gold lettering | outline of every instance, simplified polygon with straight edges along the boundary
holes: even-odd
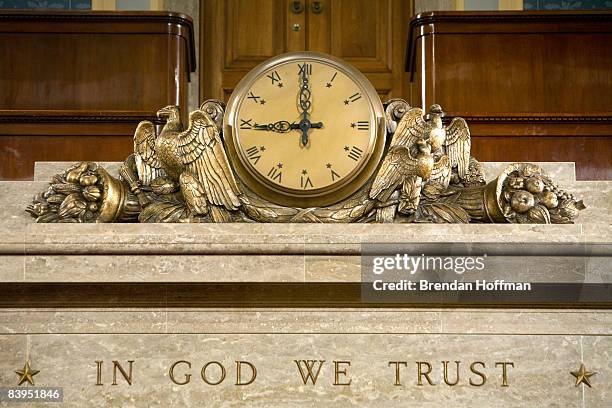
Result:
[[[325,360],[294,360],[300,372],[300,373],[305,386],[310,378],[314,386],[317,381],[321,368]],[[315,375],[313,372],[313,366],[318,362],[319,364],[318,368]],[[304,373],[302,366],[302,362],[306,367],[308,373]]]
[[[395,365],[395,378],[394,385],[396,386],[400,386],[402,385],[400,379],[400,366],[402,365],[407,368],[407,362],[405,361],[392,361],[388,363],[388,366]]]
[[[185,385],[189,383],[192,375],[191,373],[184,374],[185,378],[185,382],[179,382],[175,379],[174,372],[175,367],[179,364],[187,364],[188,368],[191,369],[191,363],[187,361],[183,360],[179,360],[172,364],[169,371],[169,376],[172,382],[178,385]]]
[[[95,385],[97,386],[101,386],[103,385],[102,380],[102,367],[103,361],[95,361],[97,366],[97,379]]]
[[[442,361],[443,365],[443,371],[444,381],[447,385],[452,386],[456,386],[459,381],[459,369],[460,361],[455,361],[456,365],[456,378],[454,382],[450,383],[448,379],[448,367],[449,361]]]
[[[204,381],[205,382],[210,385],[217,385],[221,383],[225,379],[226,375],[226,371],[224,366],[219,362],[215,361],[211,361],[204,365],[201,371],[201,376]],[[206,375],[206,371],[207,369],[211,364],[215,364],[218,365],[221,371],[221,375],[218,381],[214,382],[210,381],[209,380]]]
[[[418,378],[417,385],[419,386],[423,386],[422,379],[424,376],[429,384],[430,385],[435,385],[431,380],[429,376],[431,372],[432,368],[431,364],[427,362],[416,362],[416,363],[418,367]],[[427,371],[425,372],[422,371],[422,365],[424,365],[427,367]]]
[[[255,380],[257,376],[257,372],[256,368],[252,363],[245,361],[236,361],[236,367],[237,373],[236,384],[234,385],[241,386],[248,385],[252,384]],[[248,381],[244,383],[241,382],[242,364],[246,364],[247,365],[251,368],[252,374],[251,379]]]
[[[514,363],[512,362],[497,362],[496,361],[495,366],[496,367],[500,365],[502,366],[502,387],[508,387],[507,365],[514,368]]]
[[[118,361],[113,360],[113,381],[112,385],[118,385],[117,382],[117,369],[119,370],[121,374],[130,386],[132,385],[132,372],[134,360],[128,360],[129,366],[129,375],[128,375]]]
[[[352,379],[349,379],[347,383],[340,383],[340,374],[347,376],[347,369],[348,367],[342,370],[338,369],[341,364],[345,364],[349,366],[351,365],[351,361],[334,361],[335,379],[333,385],[337,386],[339,385],[343,385],[350,386],[352,382]]]
[[[476,364],[482,365],[482,368],[486,368],[485,363],[483,362],[473,362],[470,366],[470,368],[471,372],[481,377],[483,382],[479,383],[474,383],[470,377],[469,383],[470,385],[475,386],[483,386],[486,382],[487,378],[485,374],[475,369]]]

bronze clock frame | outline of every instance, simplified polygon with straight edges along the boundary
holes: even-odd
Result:
[[[280,55],[263,62],[248,73],[237,85],[228,102],[223,122],[224,140],[229,158],[236,173],[245,186],[261,197],[279,205],[298,207],[320,207],[334,204],[348,197],[363,187],[368,180],[373,176],[382,159],[386,138],[386,124],[383,105],[375,89],[368,79],[354,67],[335,57],[326,54],[314,52],[294,52]],[[357,84],[367,100],[375,118],[375,142],[370,144],[368,150],[363,153],[366,157],[362,164],[357,167],[338,184],[314,190],[305,191],[280,187],[270,182],[258,173],[252,170],[247,157],[239,146],[238,113],[245,96],[254,82],[262,75],[276,66],[299,60],[309,60],[335,66]]]

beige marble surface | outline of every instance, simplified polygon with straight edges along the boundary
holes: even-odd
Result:
[[[65,394],[63,407],[94,406],[148,407],[195,406],[206,400],[206,407],[295,407],[299,406],[384,407],[498,406],[521,407],[609,407],[612,402],[608,385],[610,338],[603,336],[556,335],[410,334],[313,334],[291,333],[261,334],[203,334],[147,334],[82,335],[74,334],[39,334],[0,336],[0,342],[6,346],[0,349],[0,384],[13,384],[18,377],[12,371],[23,366],[24,356],[28,356],[33,368],[41,372],[34,377],[38,386],[63,386]],[[304,385],[294,360],[325,360],[316,385]],[[209,361],[218,361],[227,368],[227,378],[217,386],[206,385],[199,377],[200,370]],[[257,377],[252,385],[236,386],[235,361],[248,361],[257,367]],[[577,369],[581,361],[588,363],[588,368],[601,374],[592,379],[593,388],[574,387],[574,379],[569,372]],[[118,385],[112,386],[111,360],[117,360],[127,367],[127,360],[134,360],[132,386],[128,385],[119,374]],[[417,385],[416,361],[429,362],[432,366],[431,381],[437,385]],[[340,375],[340,380],[351,379],[351,386],[334,386],[333,361],[350,361],[346,377]],[[177,367],[176,379],[184,379],[186,373],[192,374],[190,384],[174,385],[169,378],[169,367],[178,360],[187,360],[193,365],[189,371],[185,365]],[[441,361],[450,361],[450,381],[455,375],[454,361],[460,361],[459,383],[452,387],[443,383]],[[487,382],[481,387],[469,385],[469,380],[480,381],[467,367],[476,360],[484,363]],[[406,361],[407,367],[401,369],[400,386],[394,385],[394,368],[389,366],[389,361]],[[502,387],[501,367],[495,367],[495,362],[513,362],[515,367],[509,367],[507,387]],[[96,361],[102,361],[102,386],[96,386]],[[212,380],[219,377],[214,366],[207,372]]]
[[[565,187],[578,196],[583,196],[588,208],[580,214],[579,223],[572,225],[501,225],[351,224],[347,225],[303,224],[86,224],[82,225],[38,224],[23,210],[34,194],[46,188],[47,182],[0,182],[0,278],[6,281],[44,281],[103,282],[117,280],[135,282],[148,281],[207,282],[226,281],[323,282],[359,282],[359,259],[363,243],[402,243],[417,251],[431,249],[431,244],[468,242],[476,252],[500,251],[513,256],[490,258],[497,264],[507,262],[510,272],[516,263],[516,256],[523,256],[548,243],[574,244],[576,248],[586,243],[600,244],[600,251],[609,256],[612,239],[611,219],[612,182],[592,181],[564,182]],[[518,272],[530,280],[551,281],[558,279],[565,281],[612,282],[612,266],[609,257],[592,258],[584,261],[570,257],[558,269],[542,260],[540,268],[537,258],[529,258],[530,267]],[[546,253],[535,254],[545,257]]]
[[[0,308],[0,386],[17,385],[14,370],[21,369],[27,358],[37,371],[36,386],[64,386],[66,407],[148,407],[193,406],[222,407],[288,407],[299,406],[420,407],[475,406],[498,407],[612,407],[612,379],[612,312],[608,310],[535,309],[365,308],[198,308],[180,309],[161,306],[149,308]],[[577,195],[584,195],[587,206],[576,225],[375,225],[253,224],[147,225],[133,224],[69,225],[37,224],[22,210],[34,194],[45,189],[48,182],[0,182],[0,282],[359,282],[361,244],[374,242],[403,243],[415,250],[432,243],[469,242],[479,248],[515,250],[492,260],[508,267],[508,276],[531,278],[546,282],[612,282],[612,265],[606,256],[587,259],[566,256],[564,265],[555,269],[545,253],[530,258],[523,269],[511,269],[518,258],[542,243],[612,243],[611,219],[612,182],[567,181],[560,184]],[[294,359],[326,359],[318,386],[302,384]],[[198,374],[206,361],[220,361],[227,367],[227,379],[217,387],[204,384]],[[259,376],[251,386],[235,386],[235,360],[248,360],[257,366]],[[171,383],[167,373],[171,364],[179,359],[192,362],[192,383],[182,386]],[[119,385],[112,386],[111,360],[125,361],[135,360],[133,386],[126,385],[119,374]],[[350,360],[351,386],[334,386],[333,360]],[[593,388],[575,387],[570,371],[577,370],[581,361],[598,374],[592,377]],[[442,360],[451,361],[451,378],[455,360],[462,362],[460,383],[452,388],[442,383]],[[485,361],[488,381],[483,387],[469,386],[469,362]],[[416,361],[427,361],[433,365],[432,378],[437,386],[417,386]],[[403,386],[393,386],[393,370],[387,363],[393,360],[407,361],[408,366],[402,369]],[[500,361],[512,361],[508,387],[501,387]],[[104,360],[103,386],[96,386],[96,360]]]
[[[550,176],[559,181],[576,181],[575,162],[533,162],[545,170]],[[74,162],[35,162],[34,181],[47,181],[51,180],[52,176],[56,174],[61,173]],[[513,162],[482,162],[483,167],[485,172],[485,176],[488,181],[496,178],[503,170],[508,165]],[[111,173],[109,174],[117,175],[121,162],[97,162]]]
[[[461,334],[512,335],[517,334],[607,336],[612,335],[612,312],[605,310],[511,309],[396,308],[389,307],[384,309],[362,308],[205,308],[69,308],[32,308],[28,309],[4,308],[0,310],[0,335],[17,334],[127,334],[148,333],[152,334],[245,333],[305,333],[346,333]]]

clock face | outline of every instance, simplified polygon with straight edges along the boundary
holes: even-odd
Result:
[[[225,120],[231,134],[228,150],[232,159],[239,162],[238,174],[251,189],[273,202],[298,206],[324,205],[339,201],[358,189],[372,173],[380,159],[385,136],[382,104],[370,83],[357,70],[334,58],[314,53],[286,54],[266,62],[246,76],[238,86],[229,102]]]

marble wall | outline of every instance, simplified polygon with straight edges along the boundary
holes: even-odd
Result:
[[[611,314],[606,312],[588,311],[543,311],[373,310],[234,309],[218,310],[114,310],[33,311],[26,316],[18,310],[2,310],[0,314],[0,386],[13,386],[19,378],[13,371],[22,368],[26,360],[40,373],[34,376],[35,385],[42,387],[61,386],[64,390],[64,407],[166,407],[170,406],[255,407],[333,406],[338,407],[440,407],[452,403],[453,407],[493,406],[516,407],[563,407],[604,408],[612,405]],[[582,361],[589,371],[598,372],[591,380],[592,388],[577,386],[570,372],[577,370]],[[305,360],[315,360],[313,374],[322,365],[316,383],[303,379],[298,364],[307,372]],[[127,374],[132,360],[131,386],[118,371],[117,385],[113,385],[113,361],[118,361]],[[237,381],[236,361],[249,362],[258,372],[252,384],[242,385],[253,378],[251,365],[241,364],[241,381]],[[216,386],[203,382],[201,371],[208,362],[204,375],[211,384],[222,378],[220,363],[225,370],[225,379]],[[446,382],[444,375],[444,361],[449,361]],[[432,370],[427,377],[418,374],[419,365],[422,373]],[[505,376],[502,363],[507,363]]]

